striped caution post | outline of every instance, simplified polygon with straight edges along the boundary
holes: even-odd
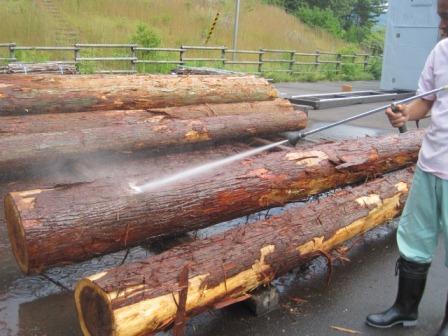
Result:
[[[218,11],[214,19],[209,31],[206,39],[205,44],[207,44],[210,39],[212,35],[219,18],[220,14]]]

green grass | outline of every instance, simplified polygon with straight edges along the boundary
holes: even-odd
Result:
[[[220,18],[208,45],[225,45],[229,47],[232,45],[234,0],[126,0],[54,0],[69,27],[78,33],[79,42],[104,43],[124,43],[129,42],[139,23],[143,23],[153,28],[160,35],[163,46],[178,47],[182,44],[203,45],[216,12],[220,11]],[[238,49],[274,48],[281,49],[294,49],[299,51],[334,50],[344,47],[347,43],[337,39],[322,30],[308,27],[293,16],[276,7],[262,4],[257,0],[244,0],[241,6],[240,29]],[[0,33],[0,42],[15,42],[22,45],[54,45],[56,25],[50,13],[46,11],[42,0],[3,0],[0,15],[2,26]]]
[[[161,40],[160,46],[177,48],[183,45],[203,45],[214,17],[218,11],[220,15],[218,23],[208,45],[232,47],[234,0],[228,0],[73,0],[54,0],[67,26],[78,34],[80,43],[129,43],[135,35],[138,26],[144,24]],[[286,13],[278,7],[262,4],[260,0],[246,0],[241,3],[240,32],[238,40],[238,49],[256,50],[260,48],[294,50],[301,52],[356,50],[358,47],[336,38],[321,29],[309,27],[293,16]],[[58,28],[53,17],[44,6],[43,0],[3,0],[0,15],[2,26],[0,33],[0,43],[11,42],[26,46],[55,45],[57,41],[56,32]],[[287,70],[288,64],[263,64],[265,74],[277,80],[313,80],[337,78],[366,78],[372,76],[358,69],[362,67],[349,68],[335,75],[324,65],[317,73],[313,67],[297,66],[293,69],[306,72],[300,75],[269,71],[281,68]],[[73,52],[38,52],[22,51],[17,53],[17,58],[22,61],[38,61],[68,59],[73,59]],[[131,69],[129,62],[112,62],[94,63],[84,62],[78,66],[83,73],[90,73],[96,70],[109,69]],[[81,50],[81,57],[106,56],[130,56],[129,50],[119,49],[95,50]],[[169,60],[178,60],[179,53],[159,52],[146,53],[138,52],[139,59]],[[141,72],[169,73],[176,65],[158,64],[154,65],[140,64],[136,67]],[[188,51],[184,57],[221,57],[220,51]],[[226,69],[245,72],[256,72],[259,68],[255,65],[225,65]],[[187,62],[189,66],[223,67],[222,63]],[[289,59],[290,55],[266,53],[263,59]],[[245,55],[237,55],[237,60],[258,61],[258,55]],[[301,57],[297,61],[314,62],[314,57]],[[378,65],[368,67],[373,72],[378,73]],[[4,48],[0,53],[0,57],[5,54]],[[321,56],[322,61],[328,56]]]

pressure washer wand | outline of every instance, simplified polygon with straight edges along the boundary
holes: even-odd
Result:
[[[348,118],[308,131],[304,132],[297,133],[299,134],[289,136],[288,140],[291,145],[295,146],[299,140],[306,137],[306,136],[314,134],[334,127],[355,120],[383,111],[388,108],[391,107],[394,112],[398,111],[397,110],[397,105],[409,102],[419,98],[425,97],[438,92],[448,89],[448,85],[442,87],[417,95],[395,102],[389,106],[389,104]],[[400,132],[402,133],[406,132],[406,127],[400,127]]]

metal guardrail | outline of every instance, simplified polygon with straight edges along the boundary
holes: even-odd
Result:
[[[47,61],[66,63],[82,64],[96,62],[102,62],[102,64],[109,64],[110,69],[94,71],[100,73],[135,73],[139,71],[139,65],[186,65],[190,64],[213,65],[219,67],[235,69],[235,66],[251,68],[243,72],[255,73],[259,74],[269,72],[282,72],[294,74],[300,74],[319,71],[332,71],[339,72],[342,66],[348,64],[360,66],[365,72],[373,59],[380,57],[363,53],[357,54],[346,54],[324,51],[317,51],[313,53],[298,52],[293,50],[268,49],[250,50],[236,50],[228,49],[224,46],[193,46],[183,45],[179,48],[149,48],[141,47],[136,44],[97,44],[77,43],[72,46],[59,47],[47,46],[18,46],[14,43],[0,43],[0,62],[23,62],[15,51],[26,52],[53,52]],[[73,52],[73,56],[68,60],[60,60],[54,59],[54,55],[61,52]],[[105,49],[120,50],[120,55],[104,56]],[[6,55],[1,55],[2,49],[6,49]],[[123,68],[123,64],[128,64],[127,70]],[[235,55],[240,55],[239,59],[235,59]]]

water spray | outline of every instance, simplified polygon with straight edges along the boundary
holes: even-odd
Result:
[[[217,168],[245,158],[251,156],[278,146],[284,143],[288,142],[288,140],[285,140],[274,143],[238,154],[219,160],[204,164],[200,166],[193,168],[187,170],[177,174],[172,175],[162,179],[154,181],[150,181],[146,183],[139,185],[134,184],[136,183],[130,183],[129,186],[135,193],[140,193],[145,192],[159,188],[165,185],[197,175],[205,173],[215,168]]]

